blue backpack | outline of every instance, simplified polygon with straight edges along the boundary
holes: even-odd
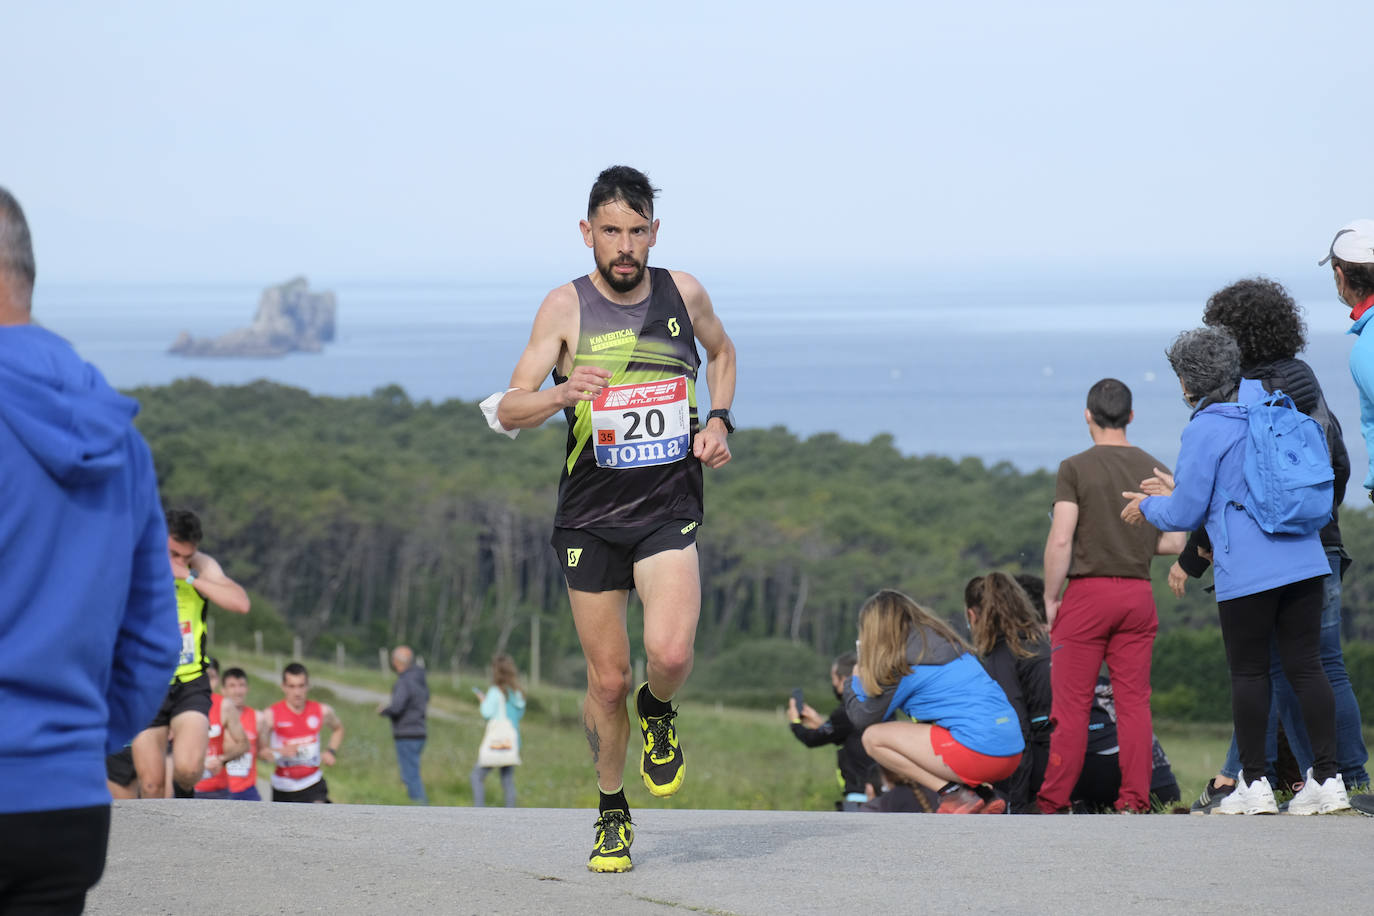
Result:
[[[1298,411],[1292,399],[1280,390],[1276,390],[1263,400],[1246,405],[1248,430],[1244,461],[1244,478],[1249,492],[1245,504],[1231,501],[1245,510],[1264,531],[1273,534],[1311,534],[1326,525],[1332,517],[1334,494],[1334,477],[1324,430],[1316,420]]]

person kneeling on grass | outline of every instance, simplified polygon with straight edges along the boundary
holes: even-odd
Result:
[[[859,614],[858,663],[844,690],[846,711],[856,728],[864,729],[863,744],[871,758],[900,778],[940,793],[939,813],[1004,813],[1007,802],[984,784],[1005,780],[1017,770],[1025,746],[1018,717],[1002,690],[951,627],[901,592],[885,589],[867,599]],[[913,721],[886,721],[902,712]]]

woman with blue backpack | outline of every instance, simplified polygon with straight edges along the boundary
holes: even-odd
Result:
[[[1311,777],[1289,804],[1289,814],[1327,813],[1350,807],[1336,763],[1334,700],[1320,660],[1320,630],[1325,578],[1331,572],[1317,531],[1330,515],[1330,466],[1320,426],[1287,405],[1293,416],[1283,444],[1252,421],[1285,407],[1273,404],[1259,382],[1241,378],[1239,348],[1229,334],[1215,328],[1202,328],[1182,333],[1166,353],[1193,414],[1182,435],[1172,490],[1158,479],[1145,488],[1152,493],[1128,492],[1121,518],[1131,525],[1147,520],[1162,531],[1191,531],[1205,524],[1211,543],[1219,618],[1231,677],[1234,727],[1243,770],[1235,789],[1215,809],[1222,814],[1273,814],[1279,811],[1266,774],[1265,735],[1270,703],[1269,660],[1271,637],[1275,640],[1285,674],[1298,697],[1314,755]],[[1326,462],[1326,517],[1275,522],[1290,507],[1282,491],[1272,486],[1273,459],[1288,456],[1296,464],[1315,446],[1321,455],[1306,455],[1310,463]],[[1252,473],[1247,480],[1247,464],[1270,470],[1269,485]],[[1305,422],[1316,426],[1315,439],[1303,438]],[[1275,533],[1271,530],[1303,529],[1307,533]]]

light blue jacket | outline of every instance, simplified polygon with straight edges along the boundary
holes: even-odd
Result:
[[[526,707],[526,702],[523,693],[516,690],[510,697],[506,699],[505,708],[506,715],[510,720],[516,731],[518,747],[520,740],[519,724]],[[491,719],[497,716],[503,695],[502,689],[494,685],[487,690],[480,706],[480,712],[485,719]]]
[[[992,679],[975,656],[954,645],[933,631],[912,631],[907,643],[907,661],[913,669],[896,684],[883,689],[877,696],[868,697],[859,677],[850,677],[843,692],[845,710],[857,730],[894,717],[900,710],[915,721],[942,726],[965,748],[990,756],[1007,756],[1023,752],[1025,745],[1018,715],[1000,685]]]
[[[1149,496],[1139,506],[1146,519],[1162,531],[1192,531],[1204,523],[1213,546],[1213,562],[1217,600],[1226,600],[1262,592],[1286,584],[1331,573],[1318,532],[1305,535],[1272,535],[1265,532],[1236,502],[1243,503],[1249,496],[1243,469],[1249,425],[1243,405],[1263,400],[1266,393],[1258,380],[1242,379],[1237,403],[1210,403],[1197,412],[1183,430],[1175,474],[1175,489],[1169,497]]]
[[[1369,450],[1369,465],[1363,486],[1367,489],[1374,489],[1374,334],[1365,338],[1361,332],[1374,316],[1374,309],[1369,309],[1355,322],[1347,333],[1356,335],[1357,339],[1350,353],[1349,362],[1351,373],[1359,393],[1362,433]]]

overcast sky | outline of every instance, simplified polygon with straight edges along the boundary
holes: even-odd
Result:
[[[22,200],[34,229],[42,282],[269,282],[302,271],[322,281],[468,281],[572,275],[590,266],[575,226],[599,169],[620,161],[645,169],[662,190],[657,264],[755,280],[826,272],[845,282],[884,285],[926,276],[930,283],[1032,289],[1086,272],[1167,285],[1167,277],[1261,272],[1324,290],[1330,279],[1314,267],[1338,225],[1370,215],[1374,5],[1363,3],[792,3],[595,4],[545,3],[4,3],[0,181]]]

